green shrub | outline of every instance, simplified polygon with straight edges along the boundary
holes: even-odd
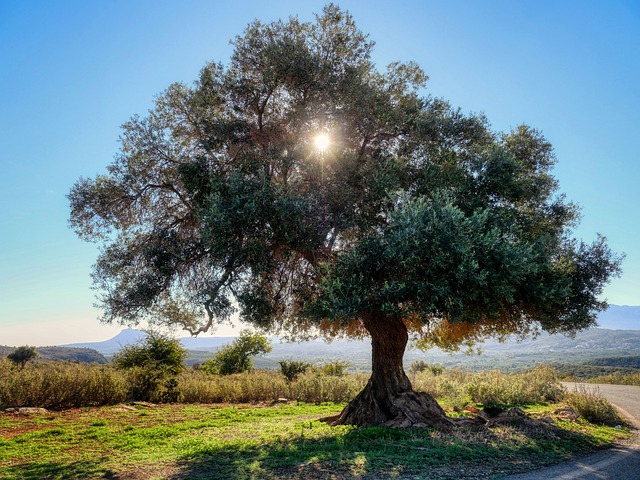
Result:
[[[417,360],[412,363],[409,369],[409,374],[415,374],[426,370],[430,370],[433,375],[441,375],[444,371],[444,367],[437,365],[430,364],[422,360]]]
[[[580,385],[575,391],[566,393],[563,400],[568,404],[578,413],[589,422],[599,424],[613,426],[622,424],[624,422],[613,405],[600,395],[598,391],[592,392],[587,390],[586,387]]]
[[[321,370],[324,375],[331,376],[340,377],[345,375],[347,370],[351,365],[349,361],[334,360],[326,363],[322,365]]]
[[[213,358],[207,359],[201,367],[203,371],[212,374],[228,375],[236,373],[247,372],[253,370],[253,356],[270,352],[272,348],[269,341],[266,336],[258,333],[254,333],[248,330],[243,330],[237,338],[230,344],[222,346],[216,353]]]
[[[147,337],[134,345],[126,346],[114,356],[113,362],[116,368],[127,371],[129,379],[129,395],[132,400],[145,400],[159,402],[177,401],[179,396],[178,388],[176,377],[184,368],[184,362],[187,356],[187,351],[181,346],[180,341],[154,332],[149,332]]]
[[[290,382],[294,381],[299,375],[305,373],[312,365],[309,363],[303,361],[289,360],[282,360],[278,362],[280,366],[280,370],[289,383]]]

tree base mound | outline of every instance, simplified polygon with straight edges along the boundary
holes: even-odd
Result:
[[[430,395],[421,392],[407,391],[391,398],[387,397],[382,401],[372,394],[373,389],[365,389],[345,407],[339,415],[323,419],[332,426],[339,425],[356,425],[361,427],[382,426],[393,428],[428,428],[449,429],[455,425],[455,421],[447,417],[444,411],[440,406]]]

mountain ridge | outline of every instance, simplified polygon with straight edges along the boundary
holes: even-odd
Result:
[[[467,355],[463,353],[450,353],[435,349],[424,352],[409,347],[405,355],[405,362],[408,366],[415,360],[423,360],[448,366],[478,369],[493,368],[514,369],[541,363],[564,362],[570,356],[572,364],[600,357],[636,355],[640,348],[640,306],[613,306],[598,318],[601,328],[596,327],[570,336],[542,334],[518,340],[513,338],[504,342],[492,339],[478,345],[483,355]],[[272,338],[273,350],[270,354],[256,359],[256,366],[264,368],[278,368],[278,360],[295,359],[318,363],[335,360],[347,360],[356,368],[370,368],[370,340],[335,340],[328,343],[321,339],[297,343],[283,343],[276,337]],[[201,362],[223,345],[232,342],[235,337],[181,337],[180,342],[190,353],[189,363]],[[92,348],[107,356],[113,355],[124,346],[138,341],[146,335],[142,330],[125,329],[113,338],[103,342],[80,343],[64,345],[70,347]]]

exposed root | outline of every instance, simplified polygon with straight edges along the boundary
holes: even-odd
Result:
[[[365,389],[350,403],[345,408],[339,416],[326,419],[332,425],[351,424],[365,427],[379,425],[395,428],[433,428],[446,429],[454,426],[455,422],[446,416],[445,412],[431,396],[425,393],[410,391],[404,392],[393,398],[385,398],[383,402],[373,396],[371,389]]]

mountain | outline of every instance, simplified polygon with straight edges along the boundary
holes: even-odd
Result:
[[[135,344],[145,338],[147,334],[143,331],[129,328],[123,330],[116,336],[108,340],[100,342],[76,343],[63,345],[64,347],[81,348],[90,348],[96,350],[104,355],[112,355],[121,350],[123,346]],[[235,337],[185,337],[180,339],[184,348],[191,351],[196,350],[212,352],[218,349],[222,345],[232,342]]]
[[[598,317],[598,323],[601,328],[616,330],[640,330],[640,306],[628,306],[610,305],[606,311],[600,313]]]
[[[123,330],[116,336],[108,340],[100,342],[76,343],[63,345],[64,347],[79,348],[88,348],[96,350],[104,355],[112,355],[121,350],[123,346],[136,343],[146,337],[146,333],[142,331],[128,328]]]
[[[573,337],[543,334],[536,337],[528,337],[520,341],[514,338],[502,343],[492,339],[478,346],[483,355],[452,354],[435,349],[424,352],[414,349],[407,349],[404,362],[408,365],[417,360],[423,360],[448,366],[462,366],[473,369],[499,368],[509,370],[540,363],[563,362],[579,363],[602,357],[635,355],[640,349],[640,306],[613,306],[599,316],[599,323],[603,328],[595,328],[579,333]],[[347,360],[356,368],[370,368],[371,345],[369,340],[356,341],[338,340],[328,343],[322,340],[297,343],[285,343],[276,338],[272,338],[273,350],[270,354],[256,359],[257,367],[278,368],[277,361],[285,359],[295,359],[308,361],[316,364],[334,360]],[[179,339],[183,346],[191,352],[188,363],[201,362],[220,347],[233,341],[233,337],[187,337]],[[124,346],[135,343],[145,337],[144,331],[126,329],[112,339],[103,342],[79,343],[64,346],[90,348],[108,356],[115,354]]]

